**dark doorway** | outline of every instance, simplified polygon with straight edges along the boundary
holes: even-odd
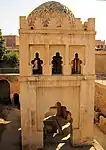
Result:
[[[10,99],[10,85],[8,81],[6,80],[0,80],[0,103],[3,104],[7,104],[5,105],[10,104],[11,100]]]
[[[13,98],[13,102],[15,106],[19,109],[20,109],[20,106],[19,95],[18,93],[14,93]]]

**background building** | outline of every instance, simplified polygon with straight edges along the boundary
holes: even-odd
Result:
[[[19,36],[15,35],[4,35],[3,38],[4,38],[7,50],[8,51],[12,51],[13,50],[17,52],[19,52]]]
[[[105,41],[106,40],[103,41],[99,40],[95,40],[95,48],[97,51],[100,50],[106,50]]]

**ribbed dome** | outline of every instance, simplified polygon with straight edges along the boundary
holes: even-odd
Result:
[[[58,2],[54,1],[48,1],[50,2],[46,2],[42,4],[38,7],[33,10],[29,15],[28,17],[36,13],[42,13],[40,14],[47,12],[52,12],[50,13],[54,12],[61,13],[69,14],[74,16],[71,11],[70,9],[69,9],[64,5]]]
[[[43,17],[44,18],[47,14],[48,12],[51,16],[51,19],[54,13],[55,13],[60,16],[62,15],[67,16],[70,18],[72,19],[70,20],[74,20],[74,16],[71,10],[69,9],[64,5],[58,2],[54,1],[49,1],[47,2],[46,2],[42,4],[36,8],[29,14],[27,20],[28,18],[29,23],[30,21],[35,19],[35,21],[37,17]]]

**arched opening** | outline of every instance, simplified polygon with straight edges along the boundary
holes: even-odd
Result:
[[[72,139],[73,135],[72,124],[73,120],[72,117],[71,112],[68,111],[66,106],[62,106],[60,102],[57,102],[55,105],[55,106],[49,108],[48,112],[45,115],[43,122],[44,126],[43,131],[43,137],[44,147],[46,147],[50,144],[56,144],[56,148],[57,147],[61,145],[61,147],[67,143],[69,143],[70,146],[72,146]]]
[[[10,83],[8,81],[3,79],[4,80],[0,80],[0,103],[2,104],[6,104],[6,105],[11,103],[10,96]]]
[[[32,73],[33,75],[38,74],[42,74],[42,67],[43,61],[40,59],[39,54],[38,52],[35,53],[35,57],[31,62],[32,66],[33,64],[32,69]]]
[[[13,96],[13,102],[15,106],[19,109],[20,109],[20,106],[19,95],[18,93],[14,93]]]
[[[61,57],[59,52],[56,52],[56,55],[52,57],[52,74],[62,74],[62,63],[63,65],[62,57]]]
[[[71,63],[72,65],[72,74],[81,74],[81,68],[82,60],[79,59],[78,53],[75,53],[75,56]]]

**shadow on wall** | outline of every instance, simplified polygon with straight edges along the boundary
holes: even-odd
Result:
[[[73,145],[72,136],[73,138],[73,133],[72,124],[73,120],[72,117],[71,112],[69,112],[65,106],[62,106],[60,102],[57,102],[55,106],[49,108],[49,110],[45,115],[45,117],[43,121],[44,125],[43,131],[44,147],[48,146],[46,145],[56,144],[58,149],[58,147],[61,147],[67,143],[68,142],[71,147]]]

